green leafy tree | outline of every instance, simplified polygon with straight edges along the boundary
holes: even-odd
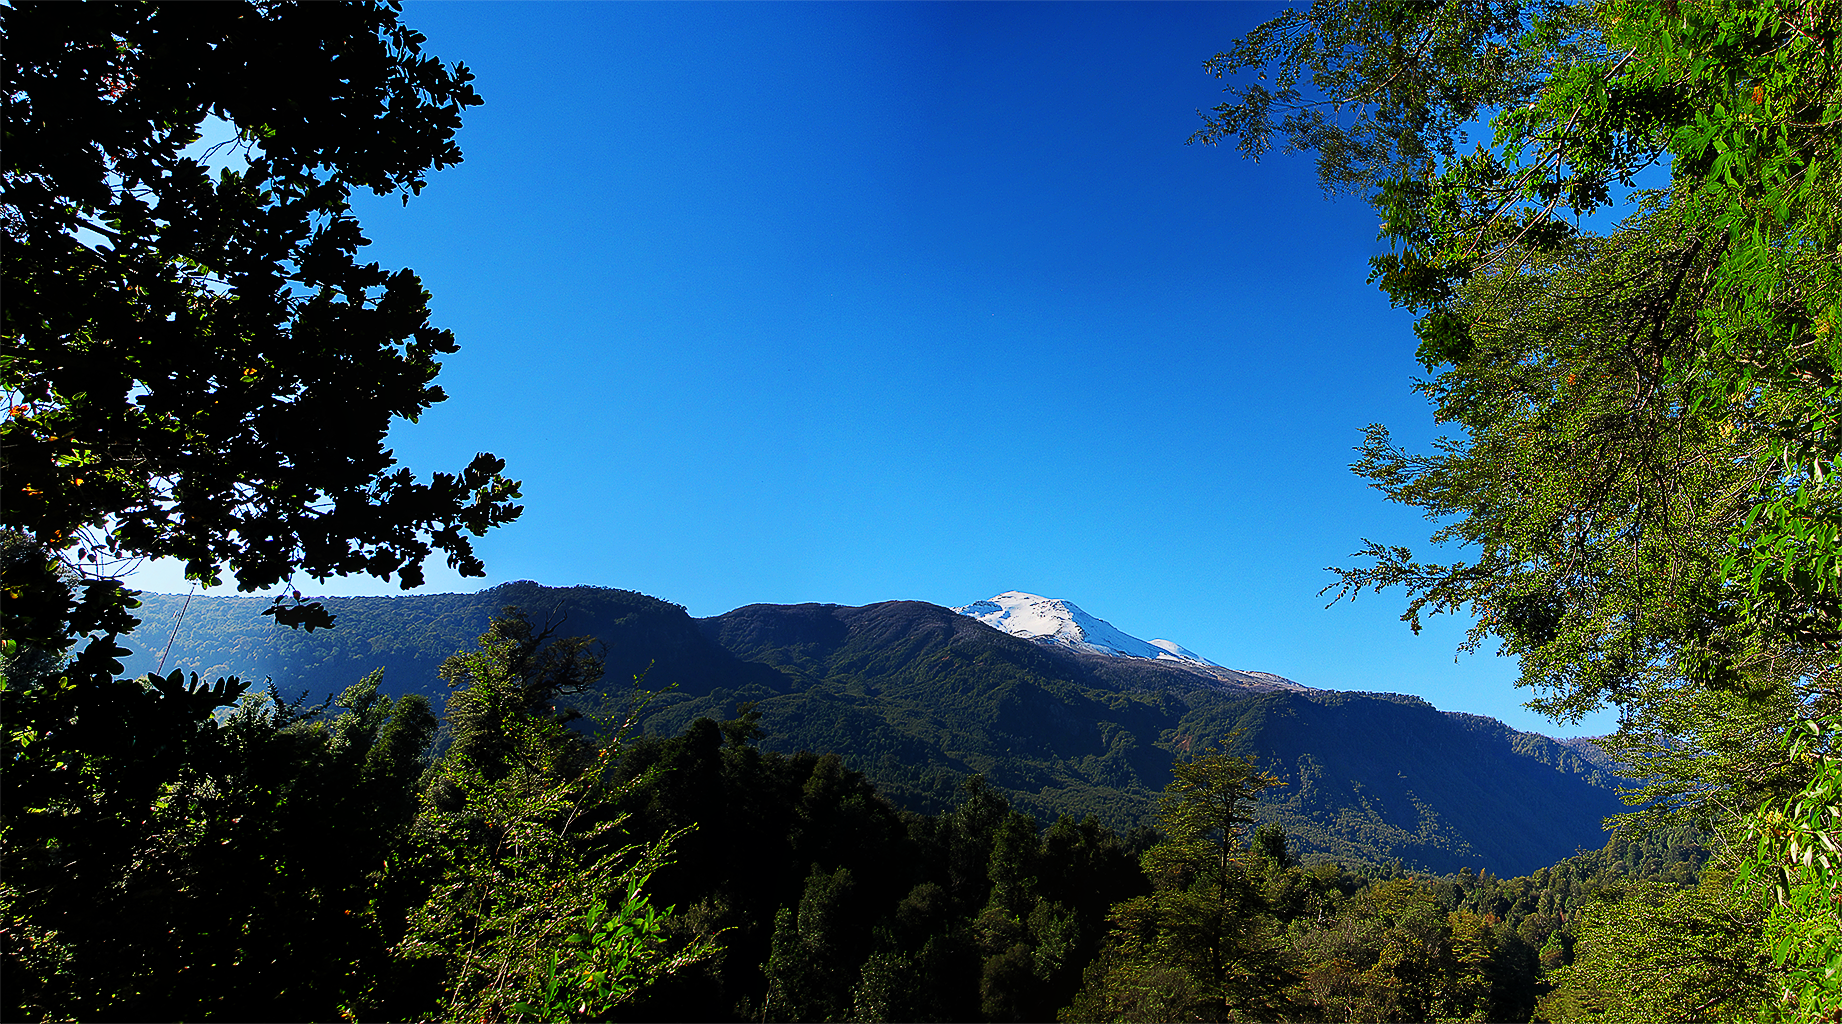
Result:
[[[943,994],[937,986],[951,975],[952,963],[943,963],[945,942],[930,936],[916,953],[881,951],[872,953],[862,967],[859,983],[853,991],[852,1020],[866,1022],[944,1020],[954,1019],[952,1014],[943,1011]]]
[[[355,190],[414,196],[434,171],[461,161],[454,139],[463,110],[480,102],[465,66],[442,64],[389,3],[280,3],[77,5],[26,2],[5,8],[5,170],[0,206],[6,288],[0,381],[10,408],[0,431],[7,481],[0,519],[86,572],[103,572],[115,560],[173,556],[209,585],[228,567],[241,589],[266,588],[301,570],[317,578],[363,573],[419,586],[426,557],[437,549],[464,575],[484,574],[469,538],[517,517],[517,484],[502,477],[503,461],[482,453],[461,471],[418,482],[383,445],[394,419],[413,420],[445,395],[432,382],[453,335],[429,324],[428,296],[413,273],[358,260],[365,239],[350,206]],[[284,621],[331,624],[311,606],[277,608]],[[221,130],[231,136],[203,153],[198,140]]]
[[[848,1014],[856,975],[853,950],[862,946],[864,924],[853,910],[855,885],[848,867],[829,873],[814,872],[807,880],[796,908],[781,907],[775,914],[773,943],[766,966],[768,989],[763,1005],[764,1019],[796,1021],[843,1020]]]
[[[1842,1017],[1842,876],[1842,849],[1837,848],[1842,826],[1842,759],[1837,752],[1837,741],[1842,738],[1842,722],[1805,722],[1787,733],[1792,760],[1816,763],[1803,790],[1767,803],[1749,818],[1750,836],[1757,843],[1741,867],[1742,881],[1762,886],[1769,894],[1770,912],[1763,931],[1773,964],[1787,974],[1784,997],[1808,1018]]]
[[[1423,616],[1466,608],[1477,616],[1467,646],[1492,638],[1522,666],[1521,684],[1538,692],[1531,705],[1559,719],[1576,719],[1609,701],[1622,708],[1625,728],[1608,746],[1650,783],[1639,792],[1652,822],[1684,810],[1708,823],[1726,807],[1752,805],[1791,784],[1791,761],[1758,757],[1801,706],[1825,697],[1826,645],[1792,629],[1763,629],[1743,613],[1749,585],[1728,578],[1720,564],[1723,538],[1742,525],[1775,470],[1762,458],[1761,423],[1782,410],[1770,405],[1697,404],[1693,382],[1658,375],[1671,360],[1693,359],[1699,331],[1692,306],[1671,305],[1672,214],[1654,209],[1608,239],[1576,238],[1527,257],[1519,274],[1479,274],[1463,285],[1451,309],[1470,326],[1470,354],[1420,385],[1440,419],[1465,429],[1426,454],[1404,450],[1379,425],[1370,427],[1355,469],[1391,499],[1446,519],[1433,541],[1463,546],[1470,559],[1449,565],[1419,562],[1407,548],[1369,544],[1369,564],[1341,570],[1343,594],[1402,585],[1414,593],[1403,617],[1417,628]]]
[[[1357,468],[1390,495],[1448,522],[1435,539],[1469,543],[1477,557],[1447,566],[1418,563],[1407,549],[1370,544],[1364,566],[1342,572],[1345,591],[1403,585],[1412,595],[1407,618],[1465,607],[1479,619],[1472,644],[1494,635],[1541,693],[1534,706],[1574,719],[1610,703],[1622,712],[1615,752],[1646,785],[1648,826],[1684,810],[1733,838],[1749,827],[1784,840],[1785,807],[1803,800],[1821,765],[1785,755],[1780,736],[1839,711],[1835,664],[1842,623],[1836,568],[1842,547],[1842,501],[1835,482],[1842,423],[1842,279],[1841,58],[1842,9],[1828,0],[1780,3],[1348,3],[1323,0],[1270,21],[1210,62],[1219,75],[1260,72],[1208,117],[1198,142],[1236,141],[1251,156],[1275,146],[1315,150],[1326,187],[1361,193],[1376,206],[1390,251],[1374,259],[1375,281],[1416,313],[1420,360],[1439,375],[1425,387],[1441,418],[1465,431],[1428,456],[1402,451],[1372,428]],[[1580,217],[1612,209],[1630,191],[1637,210],[1606,235],[1590,234]],[[1823,987],[1806,988],[1796,1012],[1819,1019],[1834,1012]],[[1833,879],[1819,873],[1810,883],[1834,897]],[[1636,189],[1647,170],[1666,186]],[[1469,144],[1481,121],[1489,138]]]
[[[1710,873],[1696,888],[1680,889],[1655,883],[1618,885],[1602,890],[1582,906],[1570,963],[1551,974],[1554,991],[1542,999],[1537,1016],[1545,1020],[1622,1022],[1772,1019],[1778,990],[1770,960],[1757,941],[1764,914],[1757,900],[1734,890],[1729,877]]]
[[[362,1002],[392,931],[390,853],[432,724],[426,704],[349,691],[337,716],[268,698],[214,716],[246,693],[241,681],[116,680],[135,602],[111,577],[125,560],[174,556],[210,585],[225,567],[245,590],[281,582],[299,569],[317,577],[363,572],[415,585],[434,550],[466,575],[483,571],[468,538],[517,517],[517,488],[492,455],[419,483],[382,445],[393,421],[414,418],[444,396],[431,382],[454,339],[428,322],[427,298],[413,274],[357,260],[364,239],[349,206],[355,189],[408,197],[461,156],[452,138],[474,95],[467,70],[435,60],[390,3],[285,4],[10,5],[0,12],[8,87],[0,225],[7,299],[0,311],[3,473],[5,678],[0,684],[8,750],[0,841],[5,862],[7,1012],[138,1019],[330,1017]],[[324,608],[298,602],[271,610],[290,625],[330,626]],[[206,151],[201,136],[229,136]]]
[[[1250,877],[1241,833],[1252,820],[1251,805],[1261,791],[1278,783],[1243,759],[1213,753],[1175,763],[1157,818],[1164,838],[1144,853],[1142,862],[1153,891],[1125,901],[1114,907],[1108,944],[1088,973],[1084,989],[1062,1016],[1070,1020],[1264,1019],[1284,1005],[1283,991],[1294,978],[1273,933],[1273,918]]]
[[[1522,998],[1516,987],[1532,980],[1505,977],[1506,951],[1490,919],[1464,907],[1449,909],[1437,885],[1416,877],[1376,880],[1341,902],[1330,915],[1295,923],[1286,939],[1300,970],[1300,982],[1290,995],[1301,1011],[1322,1019],[1348,1021],[1495,1020],[1525,1019],[1534,1000]]]

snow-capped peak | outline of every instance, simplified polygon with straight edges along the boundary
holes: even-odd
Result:
[[[1163,651],[1170,656],[1177,659],[1211,665],[1216,664],[1197,655],[1173,641],[1162,639],[1154,639],[1148,642]]]
[[[954,610],[1011,634],[1030,639],[1055,643],[1100,654],[1184,662],[1201,666],[1220,667],[1169,640],[1145,641],[1127,634],[1108,623],[1085,612],[1071,602],[1011,591]]]

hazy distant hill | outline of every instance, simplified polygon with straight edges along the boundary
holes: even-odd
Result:
[[[1259,809],[1310,850],[1346,859],[1401,861],[1423,869],[1486,868],[1500,875],[1521,874],[1604,842],[1599,819],[1620,810],[1608,772],[1565,744],[1477,716],[1440,712],[1417,698],[1258,686],[1170,660],[1113,657],[1016,637],[946,608],[919,602],[891,602],[862,607],[753,605],[707,619],[692,619],[680,606],[628,591],[516,583],[473,594],[327,599],[338,628],[309,634],[274,628],[259,598],[194,598],[174,638],[166,669],[273,678],[284,692],[326,695],[381,666],[387,691],[446,695],[434,671],[446,655],[469,646],[501,606],[516,605],[563,636],[594,635],[606,645],[609,690],[619,695],[649,664],[648,687],[677,684],[654,702],[646,726],[674,732],[696,716],[731,717],[738,700],[759,701],[770,748],[838,751],[898,801],[926,810],[950,802],[963,776],[981,772],[1021,808],[1041,816],[1094,813],[1118,829],[1138,824],[1167,780],[1173,757],[1216,744],[1251,755],[1286,782]],[[184,598],[148,594],[130,672],[153,668]]]
[[[656,659],[662,667],[648,680],[655,686],[675,681],[690,691],[705,692],[716,685],[786,687],[785,678],[772,670],[744,664],[706,639],[681,606],[634,592],[607,588],[551,588],[520,581],[469,594],[326,598],[322,601],[335,616],[336,628],[309,633],[279,627],[261,613],[269,601],[260,597],[193,597],[181,620],[184,595],[144,594],[138,613],[143,623],[126,644],[136,652],[124,664],[135,675],[154,669],[171,634],[174,640],[164,670],[181,669],[208,677],[235,674],[260,682],[271,678],[287,697],[309,692],[318,700],[376,669],[384,668],[386,692],[428,694],[439,708],[448,693],[436,670],[449,654],[472,648],[491,616],[509,605],[522,608],[536,625],[552,624],[560,636],[594,636],[606,645],[608,683],[621,688]]]

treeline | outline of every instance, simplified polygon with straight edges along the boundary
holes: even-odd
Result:
[[[681,909],[680,928],[721,933],[726,951],[694,972],[661,983],[635,1007],[634,1019],[905,1020],[1189,1019],[1412,1020],[1480,1015],[1490,1020],[1528,1020],[1570,957],[1583,907],[1635,879],[1671,890],[1694,884],[1708,852],[1692,829],[1613,840],[1608,846],[1513,880],[1465,871],[1442,878],[1407,874],[1396,865],[1299,864],[1272,825],[1245,834],[1252,793],[1231,780],[1247,763],[1219,756],[1194,759],[1179,771],[1226,774],[1230,781],[1188,799],[1240,797],[1236,820],[1181,825],[1185,794],[1172,793],[1156,828],[1118,836],[1094,822],[1063,818],[1046,828],[1011,808],[980,779],[969,780],[956,809],[933,817],[896,810],[835,755],[768,753],[756,748],[758,714],[747,707],[732,721],[699,720],[679,737],[641,739],[628,747],[620,772],[653,780],[628,792],[629,823],[647,840],[695,824],[677,844],[677,862],[653,877],[655,899]],[[1222,967],[1185,961],[1197,949],[1216,949]],[[1212,859],[1208,846],[1225,838],[1232,848]]]
[[[439,722],[420,695],[380,696],[376,673],[315,708],[226,679],[205,687],[178,675],[124,681],[78,671],[15,639],[7,639],[0,691],[7,768],[0,831],[0,938],[4,938],[6,1019],[80,1020],[545,1019],[600,1016],[653,979],[714,949],[706,940],[668,942],[642,888],[670,844],[631,843],[622,830],[609,738],[591,739],[556,702],[600,677],[585,641],[552,641],[515,615],[495,620],[474,652],[453,656],[441,671],[457,689]],[[32,625],[55,630],[54,604],[33,609]]]
[[[756,747],[758,713],[745,706],[739,718],[721,723],[701,718],[677,738],[646,738],[628,746],[619,773],[646,782],[627,791],[636,841],[691,828],[676,844],[675,863],[653,876],[654,900],[679,907],[679,927],[719,935],[726,949],[695,972],[662,983],[634,1011],[637,1019],[907,1020],[1048,1019],[1072,997],[1105,932],[1108,908],[1145,887],[1130,846],[1093,820],[1062,819],[1047,829],[1011,807],[979,778],[968,781],[957,808],[932,816],[898,810],[835,754],[779,754]]]
[[[1619,896],[1689,893],[1706,854],[1693,833],[1621,841],[1524,878],[1407,876],[1398,867],[1298,863],[1275,826],[1249,831],[1252,799],[1272,781],[1241,759],[1213,754],[1178,762],[1155,827],[1120,837],[1091,818],[1043,826],[974,777],[950,810],[931,816],[898,809],[836,755],[763,751],[759,711],[745,703],[731,720],[699,719],[673,738],[622,736],[638,709],[586,716],[569,702],[594,695],[603,667],[590,640],[552,638],[515,612],[496,618],[474,651],[450,657],[441,672],[455,689],[439,722],[419,695],[380,697],[376,673],[321,706],[172,678],[100,682],[31,663],[10,647],[0,710],[7,722],[3,914],[8,1019],[525,1019],[764,1020],[1529,1019],[1539,1008],[1602,1008],[1618,948],[1603,926]]]

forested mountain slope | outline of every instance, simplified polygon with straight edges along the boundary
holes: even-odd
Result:
[[[857,761],[891,794],[929,795],[942,767],[981,772],[1020,807],[1038,814],[1090,810],[1120,828],[1163,787],[1174,755],[1215,746],[1250,755],[1285,783],[1261,801],[1260,816],[1280,824],[1306,849],[1350,860],[1392,860],[1440,871],[1486,868],[1501,875],[1527,872],[1602,843],[1601,819],[1625,809],[1611,790],[1616,779],[1566,745],[1480,716],[1444,713],[1411,696],[1237,686],[1173,662],[1109,657],[1024,641],[929,604],[892,602],[859,608],[831,606],[750,606],[700,622],[706,633],[742,658],[780,666],[800,680],[797,692],[764,701],[765,722],[821,749],[880,753]],[[892,757],[885,747],[895,735],[926,756]]]
[[[272,677],[285,693],[325,696],[381,666],[386,692],[446,693],[435,671],[444,657],[468,646],[498,609],[514,604],[561,636],[592,635],[604,643],[608,667],[603,696],[619,702],[642,671],[647,689],[667,687],[648,708],[646,731],[673,734],[699,716],[728,719],[739,701],[758,701],[768,749],[837,751],[898,802],[926,811],[949,807],[964,776],[979,773],[1017,807],[1042,818],[1092,814],[1120,830],[1142,822],[1176,755],[1216,746],[1251,755],[1286,784],[1267,793],[1258,813],[1284,827],[1304,852],[1446,872],[1466,866],[1505,875],[1528,872],[1604,842],[1600,819],[1621,809],[1607,773],[1564,744],[1475,716],[1441,712],[1415,697],[1245,686],[1171,662],[1111,657],[1036,644],[933,604],[896,601],[862,607],[753,605],[699,621],[676,605],[627,591],[517,583],[474,594],[327,599],[338,628],[309,634],[274,628],[259,598],[194,598],[174,638],[166,669]],[[153,668],[184,598],[148,594],[130,671]]]

